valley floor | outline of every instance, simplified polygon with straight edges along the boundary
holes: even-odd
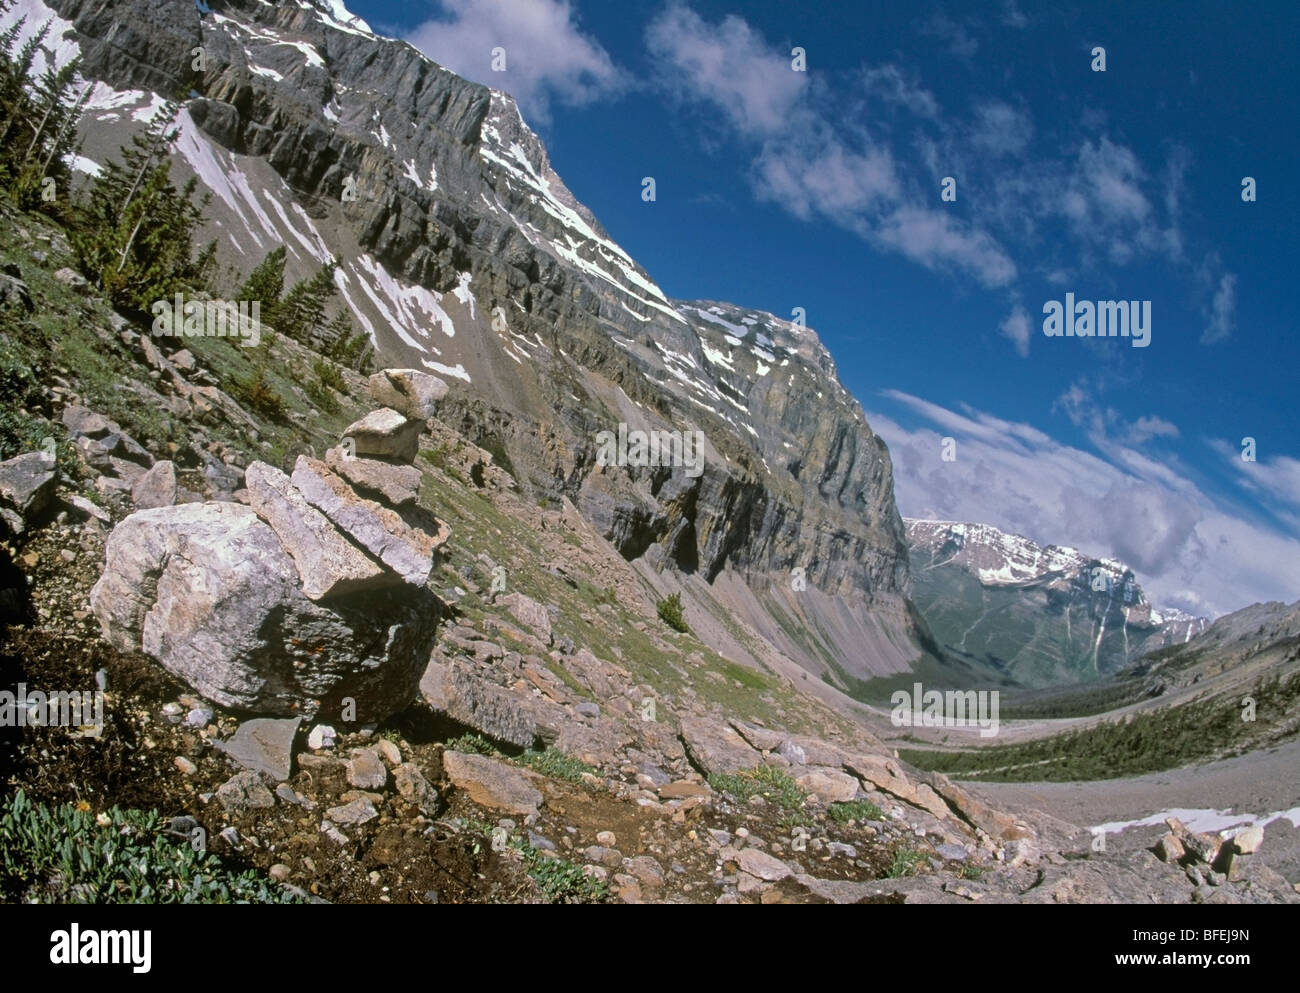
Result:
[[[1215,762],[1124,779],[1076,783],[1019,783],[979,782],[978,789],[998,806],[1011,809],[1034,808],[1059,819],[1091,828],[1127,824],[1162,814],[1152,825],[1133,825],[1107,837],[1108,847],[1124,851],[1150,846],[1167,831],[1162,818],[1172,812],[1190,825],[1203,830],[1228,826],[1225,818],[1205,827],[1193,823],[1192,811],[1238,814],[1242,823],[1288,811],[1293,819],[1300,820],[1300,741],[1291,741],[1281,746]],[[1256,857],[1288,879],[1300,878],[1300,827],[1285,817],[1278,817],[1265,827],[1265,842]]]

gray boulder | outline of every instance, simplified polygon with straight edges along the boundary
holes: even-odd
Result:
[[[4,516],[14,533],[22,533],[29,518],[38,513],[48,504],[56,489],[58,478],[57,464],[41,452],[30,452],[0,463],[0,503],[8,512]]]
[[[248,507],[226,503],[189,504],[138,512],[121,522],[107,540],[105,571],[91,592],[91,606],[107,640],[121,651],[142,651],[206,698],[227,707],[269,716],[305,717],[340,715],[345,697],[354,700],[356,721],[378,721],[409,705],[417,696],[419,679],[433,646],[439,603],[426,591],[400,586],[375,594],[360,592],[331,598],[327,603],[315,603],[300,590],[297,567],[273,530]]]
[[[683,716],[681,720],[681,735],[687,751],[695,765],[710,775],[719,774],[729,774],[756,767],[763,761],[760,753],[753,749],[731,726],[706,719]]]
[[[161,460],[139,478],[132,487],[131,496],[136,507],[143,510],[173,505],[176,501],[177,493],[177,483],[174,464],[168,460]]]
[[[497,602],[505,606],[512,616],[531,630],[545,645],[550,645],[552,638],[552,632],[549,612],[542,604],[520,592],[513,592],[499,597]]]
[[[474,674],[466,668],[453,662],[448,664],[430,661],[420,681],[420,693],[430,706],[455,720],[496,740],[526,748],[534,745],[537,735],[536,721],[522,706],[517,695]]]
[[[423,421],[435,415],[437,403],[448,394],[448,386],[442,380],[421,371],[412,369],[386,369],[371,375],[368,383],[370,394],[380,404],[398,411],[410,418]]]
[[[416,503],[423,474],[415,466],[359,456],[347,456],[338,448],[331,448],[326,451],[326,464],[365,495],[373,494],[392,507],[402,507]]]

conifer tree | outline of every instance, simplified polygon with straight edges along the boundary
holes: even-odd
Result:
[[[191,242],[211,195],[194,204],[197,180],[193,177],[178,191],[170,179],[170,162],[164,153],[178,133],[171,125],[177,106],[169,101],[143,134],[133,135],[130,144],[120,147],[121,161],[109,161],[91,186],[85,209],[86,226],[73,239],[84,271],[118,304],[145,311],[153,300],[165,298],[195,282],[199,276]]]
[[[327,263],[312,277],[298,283],[287,293],[275,312],[274,325],[277,331],[302,343],[309,344],[323,336],[323,324],[326,305],[337,291],[333,277],[338,264],[336,259]]]
[[[282,244],[268,253],[249,275],[237,292],[236,300],[258,301],[263,322],[274,324],[276,310],[279,305],[283,290],[286,249]]]

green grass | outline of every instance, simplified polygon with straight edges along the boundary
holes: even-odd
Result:
[[[890,864],[886,869],[885,878],[899,878],[914,875],[919,867],[927,861],[926,854],[910,848],[900,848],[893,851]]]
[[[586,874],[581,867],[561,857],[545,855],[526,841],[521,841],[516,846],[522,855],[526,869],[538,886],[549,903],[572,904],[601,903],[608,897],[609,890],[607,885]]]
[[[597,774],[597,769],[577,759],[555,750],[541,751],[527,750],[517,761],[535,771],[550,778],[573,783],[581,783],[583,774]]]
[[[511,834],[506,839],[505,846],[518,853],[526,871],[538,886],[547,902],[554,904],[584,904],[605,902],[609,894],[608,886],[585,873],[582,867],[566,859],[545,853],[517,834]],[[491,846],[493,834],[498,830],[494,825],[474,818],[462,817],[460,822],[479,838],[474,848],[476,854]]]
[[[722,668],[723,675],[738,682],[744,687],[757,690],[765,690],[770,688],[769,682],[760,674],[751,669],[732,662],[725,662]]]
[[[810,819],[804,811],[804,804],[809,794],[797,784],[790,774],[774,766],[760,765],[753,769],[731,774],[713,774],[708,777],[709,785],[719,792],[730,796],[739,803],[744,804],[757,795],[776,805],[783,813],[782,826],[789,827],[809,823]]]
[[[843,824],[853,821],[860,823],[868,821],[884,821],[884,815],[880,808],[872,802],[864,800],[853,800],[855,801],[833,803],[829,810],[829,815],[836,823]]]
[[[445,749],[462,753],[486,755],[490,756],[497,754],[497,749],[483,736],[472,732],[468,732],[460,736],[445,742]]]
[[[155,811],[123,810],[115,806],[105,813],[108,824],[101,824],[88,809],[79,810],[69,804],[53,807],[32,803],[21,789],[0,803],[0,900],[18,903],[298,903],[301,899],[272,882],[260,878],[251,870],[235,874],[214,856],[191,845],[190,840],[164,835],[164,819]]]

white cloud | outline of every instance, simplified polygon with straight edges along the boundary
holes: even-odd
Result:
[[[904,109],[920,117],[935,118],[939,113],[939,105],[933,94],[914,80],[908,78],[901,68],[891,63],[876,67],[868,67],[861,72],[861,82],[864,92],[890,106]]]
[[[1019,10],[1014,0],[1004,0],[1003,7],[1002,23],[1013,28],[1022,29],[1028,26],[1029,20],[1027,16]]]
[[[974,92],[967,108],[944,108],[915,71],[898,62],[862,66],[842,90],[832,91],[825,78],[790,71],[788,49],[771,43],[741,17],[730,15],[713,24],[693,11],[683,0],[675,0],[647,27],[647,46],[661,84],[685,104],[707,108],[724,121],[723,133],[750,147],[750,188],[759,199],[777,203],[802,220],[834,223],[856,233],[875,248],[986,289],[1009,289],[1013,302],[1030,298],[1022,279],[1040,279],[1063,288],[1100,280],[1118,284],[1116,269],[1162,262],[1176,267],[1190,282],[1203,281],[1208,328],[1204,342],[1230,333],[1235,305],[1235,279],[1219,282],[1224,267],[1203,262],[1195,269],[1179,221],[1192,157],[1180,144],[1169,144],[1163,163],[1148,170],[1134,148],[1108,135],[1104,114],[1080,110],[1084,126],[1064,135],[1050,131],[1040,137],[1026,100],[1012,95],[995,100]],[[924,30],[968,52],[976,43],[964,25],[940,12],[925,22]],[[1011,347],[1025,354],[1027,322],[1016,317],[999,328]],[[958,203],[939,202],[942,179],[957,179]],[[1012,2],[1000,14],[1011,27],[1025,27],[1027,19]]]
[[[1218,440],[1209,442],[1210,446],[1224,458],[1237,474],[1238,481],[1259,502],[1268,504],[1274,510],[1284,514],[1300,510],[1300,460],[1287,456],[1266,457],[1260,450],[1256,438],[1255,461],[1246,461],[1241,457],[1243,449]]]
[[[970,58],[978,49],[978,43],[969,33],[964,26],[937,12],[921,25],[920,31],[922,35],[937,38],[945,43],[951,53],[962,58]]]
[[[825,116],[814,108],[807,73],[792,71],[789,53],[768,43],[741,18],[731,15],[712,25],[680,1],[671,5],[646,28],[647,47],[663,84],[678,98],[720,111],[737,135],[755,144],[752,180],[755,196],[779,204],[801,219],[823,218],[852,230],[877,247],[898,253],[931,269],[961,273],[988,287],[1004,286],[1016,277],[1016,264],[993,235],[950,212],[932,207],[933,190],[928,198],[902,180],[891,149],[877,140],[864,125]],[[891,66],[865,70],[861,77],[867,93],[918,114],[937,113],[934,96]]]
[[[1200,340],[1202,344],[1210,344],[1225,340],[1230,337],[1235,327],[1236,274],[1225,273],[1220,279],[1212,300],[1209,323]]]
[[[1216,616],[1257,601],[1281,599],[1292,603],[1300,594],[1300,541],[1268,524],[1243,519],[1203,492],[1188,478],[1127,448],[1114,460],[1058,442],[1029,425],[1007,422],[975,410],[953,411],[902,392],[883,393],[920,419],[917,427],[907,427],[885,414],[868,411],[869,424],[888,443],[895,468],[894,487],[900,511],[906,516],[985,522],[1040,542],[1072,545],[1092,555],[1117,557],[1133,568],[1153,602]],[[1300,465],[1281,465],[1278,459],[1269,484],[1300,499]],[[956,462],[943,462],[940,443],[945,435],[956,439]],[[1146,430],[1168,431],[1148,421]]]
[[[1008,316],[999,327],[1003,335],[1013,342],[1018,353],[1023,357],[1028,357],[1031,328],[1028,314],[1022,306],[1016,305]]]
[[[790,55],[769,48],[761,37],[741,18],[730,14],[717,25],[709,25],[684,4],[673,4],[647,26],[646,39],[651,56],[661,64],[664,82],[681,96],[702,98],[721,110],[740,133],[759,138],[786,132],[799,109],[800,98],[807,84],[807,73],[793,71]]]
[[[1178,437],[1180,433],[1177,427],[1170,422],[1155,415],[1141,416],[1126,430],[1125,439],[1129,444],[1140,444],[1152,438],[1159,437]]]
[[[975,110],[976,120],[970,139],[973,146],[984,153],[996,157],[1023,154],[1033,135],[1033,124],[1028,112],[1014,107],[1002,101],[995,100],[978,105]]]
[[[440,64],[462,76],[510,93],[529,118],[548,121],[552,103],[580,105],[621,91],[626,79],[600,44],[580,31],[570,0],[436,0],[440,15],[417,26],[404,39]],[[505,49],[506,71],[492,71],[494,48]]]
[[[942,210],[906,205],[897,208],[882,220],[872,234],[875,241],[895,248],[908,258],[934,269],[952,266],[974,277],[985,287],[994,288],[1007,285],[1016,277],[1016,264],[990,234],[958,220]]]

